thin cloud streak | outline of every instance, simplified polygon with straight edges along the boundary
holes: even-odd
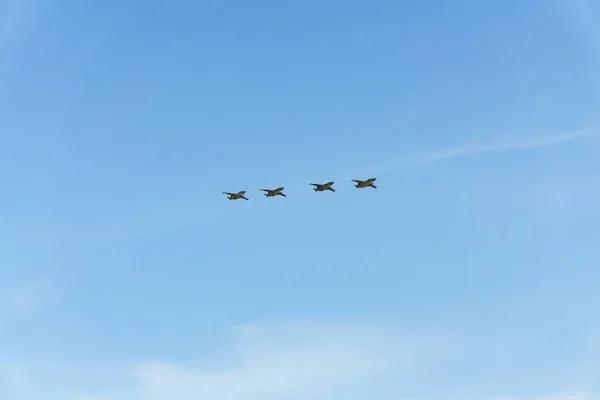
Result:
[[[449,159],[482,153],[491,152],[524,150],[555,146],[572,142],[593,136],[600,132],[600,123],[589,128],[555,135],[536,137],[529,137],[507,141],[494,141],[485,143],[473,143],[442,149],[427,151],[413,158],[409,157],[397,158],[375,166],[364,169],[361,176],[371,175],[388,172],[411,166],[421,166]],[[342,180],[346,180],[356,176],[356,174],[346,174]]]
[[[600,125],[597,125],[591,128],[557,135],[535,137],[531,137],[509,141],[500,141],[485,143],[478,143],[466,144],[461,146],[437,150],[425,153],[418,161],[419,164],[429,164],[448,159],[465,156],[483,153],[517,150],[523,150],[549,147],[572,142],[585,138],[590,137],[598,133]]]

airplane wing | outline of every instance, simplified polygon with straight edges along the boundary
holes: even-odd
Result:
[[[236,195],[233,193],[227,192],[223,192],[223,194],[228,195]]]

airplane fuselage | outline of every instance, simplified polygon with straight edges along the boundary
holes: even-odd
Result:
[[[285,188],[281,187],[283,188],[278,188],[273,190],[265,189],[261,189],[261,191],[264,191],[266,197],[273,197],[277,196],[288,197],[283,193],[283,189]]]
[[[317,187],[312,190],[319,192],[324,191],[336,191],[332,188],[330,187]]]
[[[374,180],[375,182],[376,178],[371,178],[364,181],[358,180],[353,180],[353,182],[356,182],[355,188],[364,188],[368,187],[377,188],[374,184]]]
[[[358,183],[354,186],[358,188],[372,187],[374,186],[372,182],[364,182],[360,183]]]
[[[316,192],[326,191],[330,191],[335,192],[335,190],[332,186],[334,182],[329,182],[325,184],[310,184],[314,186],[313,190]]]
[[[242,191],[237,193],[224,192],[222,193],[227,195],[229,200],[235,200],[240,199],[249,200],[245,196],[246,191]]]

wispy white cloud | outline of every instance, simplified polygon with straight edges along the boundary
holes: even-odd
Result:
[[[418,399],[443,400],[462,399],[460,385],[477,386],[477,382],[463,382],[452,388],[453,395],[444,395],[444,386],[452,379],[440,380],[440,375],[447,376],[455,362],[479,352],[479,347],[469,348],[469,338],[437,330],[426,332],[379,325],[349,324],[340,326],[303,322],[275,324],[247,324],[233,330],[230,351],[220,359],[193,365],[161,360],[141,362],[127,366],[94,367],[78,365],[55,364],[37,365],[0,365],[0,382],[8,382],[4,389],[10,393],[12,400],[35,400],[42,398],[49,400],[193,400],[201,399],[222,400],[326,400],[341,398],[352,400],[362,399],[369,394],[379,400],[411,400]],[[598,395],[575,391],[543,396],[523,397],[497,397],[493,394],[470,396],[471,400],[600,400]],[[422,393],[422,396],[409,396],[408,393]],[[436,389],[431,389],[431,382],[435,382]],[[478,387],[478,393],[486,390]]]
[[[392,373],[408,376],[439,361],[449,349],[447,341],[437,337],[422,337],[378,328],[293,325],[266,327],[258,325],[249,325],[237,330],[236,366],[217,372],[208,372],[201,369],[188,369],[160,363],[141,364],[135,368],[143,394],[149,398],[164,399],[177,398],[183,400],[202,398],[218,400],[274,399],[309,399],[334,394],[342,388],[357,389],[381,375]]]
[[[600,126],[594,126],[587,129],[569,132],[556,135],[520,138],[509,140],[502,140],[477,143],[470,143],[454,147],[446,148],[427,152],[417,159],[420,164],[426,164],[448,159],[483,153],[506,151],[513,151],[542,148],[565,144],[589,137],[598,133],[600,129]]]
[[[40,373],[38,368],[0,366],[0,381],[9,382],[13,400],[30,400],[43,393],[45,399],[80,400],[86,399],[119,400],[195,400],[199,399],[228,400],[323,399],[372,386],[376,387],[376,380],[387,374],[409,378],[413,375],[434,366],[451,353],[459,351],[459,347],[452,345],[452,341],[442,335],[403,331],[384,327],[358,325],[338,326],[304,323],[287,324],[249,324],[233,329],[231,353],[224,357],[229,363],[186,365],[163,361],[148,361],[125,367],[114,367],[112,377],[103,376],[105,385],[84,387],[81,383],[99,380],[81,376],[83,368],[61,368],[64,381],[51,370]],[[71,369],[74,374],[68,382],[65,378]],[[94,367],[86,372],[94,374]],[[107,382],[115,384],[108,388]]]

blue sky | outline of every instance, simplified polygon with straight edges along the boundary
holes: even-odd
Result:
[[[10,400],[328,400],[335,399],[418,400],[600,400],[599,229],[600,111],[600,8],[590,0],[370,2],[338,1],[131,1],[1,0],[0,9],[0,398]],[[377,176],[378,190],[355,190],[349,179]],[[313,193],[308,183],[335,180],[336,193]],[[285,185],[288,198],[266,198],[257,189]],[[226,201],[221,191],[247,190],[251,201]]]

